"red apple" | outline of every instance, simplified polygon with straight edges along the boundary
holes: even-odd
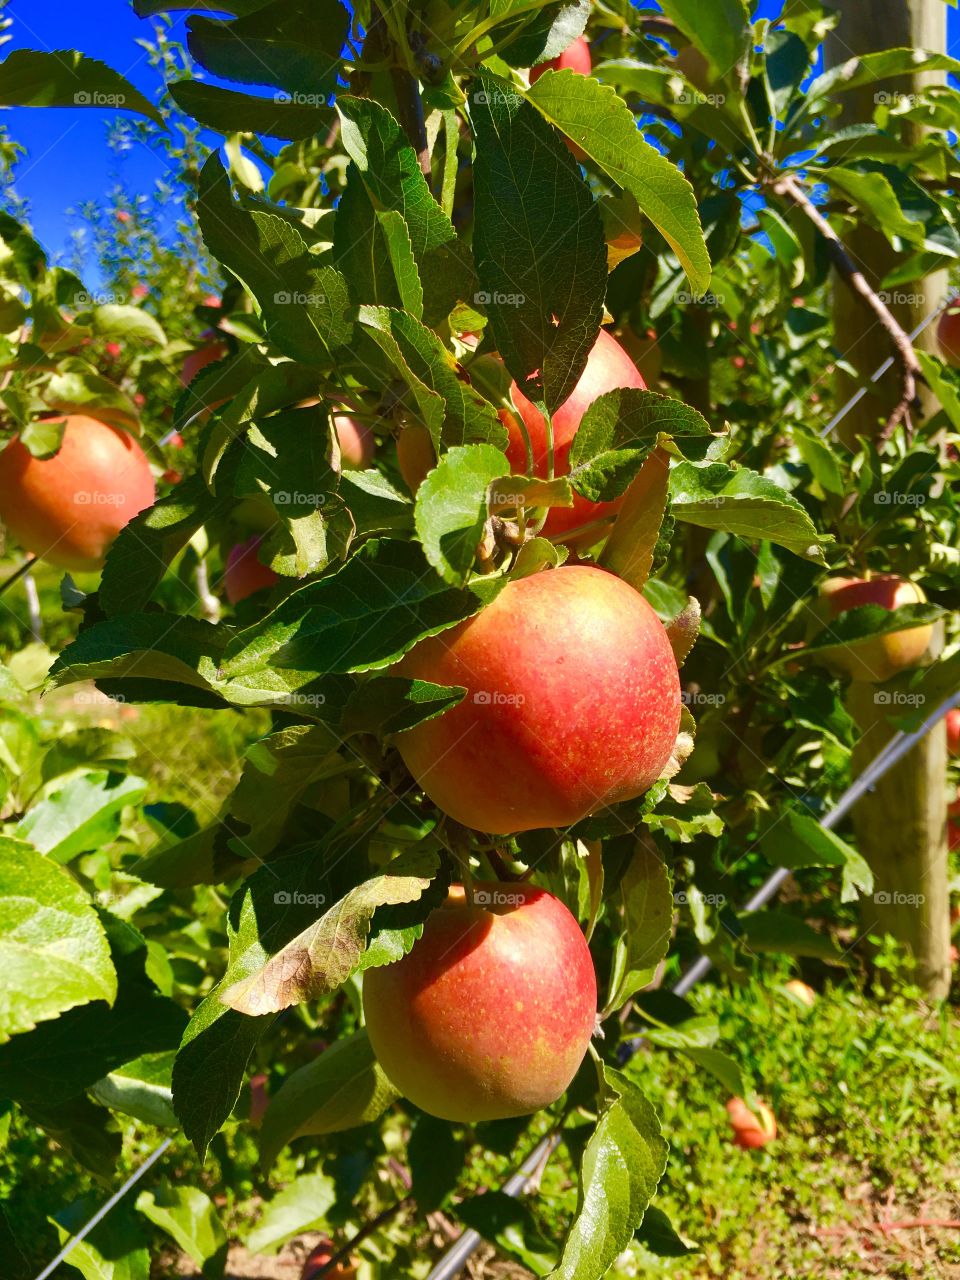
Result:
[[[408,1099],[427,1113],[446,1120],[472,1122],[524,1115],[551,1104],[566,1090],[582,1061],[596,1023],[597,984],[590,952],[577,921],[560,901],[544,890],[525,884],[481,883],[475,886],[473,905],[468,904],[462,886],[453,886],[445,904],[433,911],[412,950],[395,964],[366,970],[363,986],[363,1005],[371,1046],[389,1078]]]
[[[117,220],[122,223],[126,223],[130,221],[130,214],[127,210],[117,209],[115,215]]]
[[[212,330],[203,335],[207,340],[204,345],[188,353],[184,361],[180,377],[182,385],[188,386],[201,371],[210,365],[225,358],[229,354],[227,346],[221,341],[213,337]]]
[[[908,668],[915,666],[924,655],[932,639],[933,627],[929,624],[880,636],[870,637],[830,654],[830,662],[852,679],[868,682],[881,682]],[[904,605],[924,602],[926,598],[920,587],[910,581],[888,574],[864,579],[829,579],[821,588],[820,595],[830,617],[835,618],[849,610],[867,605],[878,605],[890,611]]]
[[[584,36],[580,36],[557,57],[532,67],[530,71],[529,79],[532,86],[547,70],[560,70],[569,69],[579,74],[590,75],[592,70],[592,63],[589,44]],[[580,162],[586,159],[586,153],[571,139],[565,138],[566,144],[573,155]]]
[[[101,567],[108,548],[120,530],[138,513],[153,504],[156,495],[154,480],[145,453],[132,435],[89,416],[66,415],[61,449],[49,459],[34,458],[16,435],[0,454],[0,514],[9,535],[26,550],[66,570],[93,570]]]
[[[948,822],[948,848],[950,852],[954,852],[960,849],[960,823],[952,822]]]
[[[428,429],[419,425],[411,425],[402,429],[397,439],[397,461],[401,475],[412,495],[416,496],[420,485],[427,475],[438,463],[431,435]]]
[[[376,442],[373,433],[369,427],[348,414],[334,413],[333,418],[339,444],[342,470],[363,470],[371,467],[376,449]]]
[[[953,299],[942,313],[939,320],[937,330],[937,338],[944,360],[953,367],[960,367],[960,296]]]
[[[758,1100],[755,1110],[751,1110],[743,1099],[734,1096],[726,1104],[734,1134],[733,1143],[742,1148],[762,1148],[777,1137],[777,1126],[774,1114],[766,1103]]]
[[[268,566],[262,563],[258,554],[262,539],[262,535],[254,535],[243,542],[235,545],[228,554],[223,580],[225,593],[230,604],[235,605],[257,592],[273,586],[277,581],[277,574]]]
[[[321,1275],[321,1270],[336,1254],[337,1246],[327,1238],[316,1245],[305,1260],[301,1280],[317,1280]],[[322,1280],[355,1280],[357,1273],[357,1266],[353,1261],[343,1260],[322,1274]]]
[[[167,483],[173,485],[181,483],[183,478],[182,473],[174,469],[166,469],[162,474],[162,480]]]
[[[592,63],[589,44],[584,36],[580,36],[567,47],[558,57],[539,64],[531,68],[529,78],[532,85],[548,70],[557,70],[570,69],[582,75],[590,75],[592,70]]]
[[[131,292],[131,296],[134,301],[141,301],[149,296],[150,290],[148,286],[142,282],[138,282],[132,286]]]
[[[953,757],[960,755],[960,708],[953,708],[945,715],[948,752]]]
[[[582,374],[572,393],[553,415],[556,475],[564,475],[569,469],[568,456],[574,436],[587,409],[598,396],[617,388],[646,388],[646,383],[626,352],[610,334],[601,330]],[[591,522],[615,515],[622,504],[622,498],[612,502],[593,503],[576,494],[573,507],[552,507],[543,529],[544,534],[565,540]],[[541,414],[514,381],[511,386],[511,396],[529,435],[533,454],[533,474],[542,477],[547,475],[547,428]],[[528,466],[526,444],[522,429],[512,414],[502,412],[501,417],[510,437],[506,453],[514,472],[525,473]]]
[[[456,822],[487,833],[503,833],[569,825],[598,810],[641,795],[660,777],[675,745],[680,720],[680,690],[677,666],[665,629],[645,599],[624,581],[594,566],[566,566],[512,581],[483,612],[440,634],[423,640],[396,666],[398,675],[467,688],[466,698],[454,708],[399,735],[396,743],[408,768],[429,797]]]

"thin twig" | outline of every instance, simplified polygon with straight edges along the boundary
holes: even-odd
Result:
[[[871,285],[829,223],[808,197],[793,174],[779,178],[773,185],[774,192],[787,198],[806,215],[826,241],[833,264],[847,285],[870,309],[890,339],[901,370],[901,397],[888,419],[881,434],[881,440],[887,440],[898,425],[907,415],[917,400],[917,382],[923,377],[920,363],[909,336]]]

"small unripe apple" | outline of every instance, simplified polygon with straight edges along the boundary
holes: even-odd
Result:
[[[582,419],[590,405],[601,395],[617,388],[647,389],[645,381],[625,350],[607,331],[601,329],[581,376],[569,398],[553,413],[555,475],[568,473],[570,447]],[[609,502],[595,503],[575,494],[573,507],[555,507],[550,510],[543,529],[544,535],[568,540],[591,522],[615,515],[622,505],[622,498]],[[533,460],[532,474],[544,478],[548,472],[547,426],[541,413],[514,382],[511,386],[512,399],[530,438]],[[505,452],[515,473],[526,473],[528,465],[526,444],[521,427],[512,414],[507,413],[500,416],[508,430],[509,441]]]
[[[742,1098],[734,1097],[727,1102],[726,1106],[734,1133],[733,1141],[736,1146],[747,1149],[763,1147],[777,1137],[777,1126],[775,1117],[770,1107],[762,1101],[757,1101],[755,1110],[751,1110]]]
[[[960,708],[952,708],[945,716],[947,741],[948,753],[954,757],[960,755]]]
[[[55,455],[46,459],[35,458],[15,435],[0,455],[0,516],[10,536],[25,550],[71,572],[101,568],[107,550],[121,529],[142,510],[153,505],[157,493],[148,460],[137,440],[130,434],[87,415],[66,415],[61,447]]]
[[[960,367],[960,297],[953,299],[941,315],[938,323],[937,332],[938,343],[944,360],[953,367]]]
[[[468,688],[467,696],[454,708],[399,735],[396,744],[409,770],[427,795],[458,823],[484,832],[499,833],[567,826],[596,811],[640,795],[661,776],[675,745],[681,713],[678,667],[664,626],[642,595],[616,576],[593,566],[576,565],[539,573],[510,582],[483,612],[438,635],[424,639],[394,668],[400,676]]]
[[[865,682],[883,682],[900,672],[917,664],[928,650],[933,634],[932,623],[888,634],[869,637],[846,646],[830,654],[830,663],[853,679]],[[922,603],[926,598],[921,588],[909,581],[890,574],[863,579],[830,579],[821,588],[820,595],[830,617],[835,618],[851,609],[876,604],[891,611],[904,605]]]
[[[396,963],[365,971],[362,1002],[371,1046],[390,1080],[414,1105],[439,1118],[470,1123],[528,1114],[553,1103],[569,1086],[587,1050],[596,1020],[597,984],[590,951],[577,921],[559,900],[542,889],[523,884],[477,883],[470,905],[461,886],[453,886],[444,905],[430,913],[420,940]]]
[[[323,1240],[313,1248],[304,1262],[301,1280],[318,1280],[322,1269],[335,1255],[337,1248],[331,1240]],[[355,1280],[357,1273],[357,1267],[352,1261],[344,1260],[339,1262],[332,1268],[323,1273],[323,1280]]]
[[[785,989],[791,993],[795,998],[809,1008],[815,1004],[817,997],[815,992],[809,985],[798,979],[792,979],[785,984]]]
[[[234,606],[254,593],[274,586],[277,581],[277,574],[259,559],[259,549],[262,542],[262,535],[255,535],[232,547],[228,555],[223,580],[225,593],[230,604]]]
[[[333,418],[339,444],[342,470],[364,470],[371,466],[376,450],[376,442],[372,430],[352,416],[336,412]]]
[[[419,425],[411,425],[402,429],[397,439],[397,461],[402,478],[413,496],[416,496],[421,484],[429,472],[438,464],[432,438],[428,429]]]

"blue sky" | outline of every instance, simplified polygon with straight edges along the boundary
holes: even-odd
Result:
[[[2,119],[16,139],[29,151],[18,172],[17,189],[29,200],[34,228],[39,240],[53,253],[65,249],[70,225],[66,209],[85,200],[105,196],[117,172],[117,159],[106,145],[108,114],[89,109],[38,109],[16,108],[3,112]],[[12,0],[5,14],[13,19],[12,39],[0,52],[3,57],[11,48],[77,49],[106,62],[151,96],[157,83],[136,40],[148,35],[153,21],[137,19],[126,0],[97,0],[93,3],[70,0]],[[122,176],[132,190],[148,190],[162,173],[162,161],[144,148],[129,153],[122,161]],[[949,9],[949,51],[960,54],[960,11]],[[759,14],[774,16],[782,7],[782,0],[761,0]],[[183,32],[184,18],[181,14],[174,24],[173,33]]]

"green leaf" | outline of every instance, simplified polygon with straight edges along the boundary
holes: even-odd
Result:
[[[79,854],[108,844],[118,834],[123,808],[140,803],[147,793],[147,781],[134,776],[105,771],[96,771],[69,778],[61,788],[50,793],[27,813],[16,828],[17,835],[27,840],[54,861],[66,863]]]
[[[140,1224],[123,1205],[107,1216],[81,1241],[71,1249],[67,1265],[78,1270],[85,1280],[148,1280],[150,1265],[148,1242]],[[78,1232],[100,1206],[97,1197],[89,1196],[75,1202],[49,1219],[56,1227],[61,1245]]]
[[[678,443],[671,450],[700,460],[714,439],[707,422],[697,410],[672,397],[633,388],[619,388],[598,396],[586,410],[572,442],[569,455],[571,484],[578,493],[594,502],[607,502],[621,496],[638,473],[653,447],[665,436]]]
[[[108,551],[101,577],[98,602],[108,616],[139,611],[146,606],[173,559],[205,523],[214,520],[228,509],[228,501],[214,499],[198,474],[188,477],[169,494],[139,514],[124,527]]]
[[[165,346],[167,342],[165,333],[155,318],[148,312],[137,306],[116,304],[103,304],[95,307],[90,314],[90,322],[93,330],[99,337],[120,339],[136,345],[153,343],[159,346]]]
[[[645,460],[638,474],[628,488],[622,505],[598,562],[638,590],[643,590],[652,571],[668,505],[670,470],[669,456],[659,448]]]
[[[463,686],[446,686],[395,676],[385,676],[362,683],[345,706],[341,727],[345,733],[375,733],[383,736],[399,733],[427,720],[432,719],[458,704],[467,693]]]
[[[195,80],[181,80],[169,83],[168,89],[178,107],[206,127],[225,135],[248,132],[289,140],[303,139],[328,132],[334,117],[333,108],[323,104],[304,104],[281,92],[270,98],[257,97]]]
[[[114,1178],[121,1157],[122,1137],[111,1115],[103,1107],[96,1105],[83,1093],[66,1101],[50,1104],[42,1102],[20,1103],[21,1108],[30,1121],[41,1129],[69,1155],[80,1167],[89,1171],[108,1183]]]
[[[712,1075],[731,1096],[743,1096],[746,1089],[739,1064],[727,1054],[714,1048],[702,1048],[688,1047],[681,1051],[698,1067]]]
[[[247,84],[270,85],[312,106],[322,106],[335,88],[341,64],[341,52],[349,27],[349,15],[339,0],[313,0],[309,6],[292,6],[285,0],[271,0],[233,21],[195,17],[187,21],[187,43],[191,54],[204,68],[223,78]],[[223,7],[234,9],[233,3]]]
[[[960,61],[941,53],[914,48],[899,48],[886,50],[852,58],[822,73],[807,88],[804,96],[807,113],[816,110],[818,101],[827,96],[900,75],[929,71],[945,71],[955,75],[960,74]]]
[[[841,960],[841,953],[832,938],[818,932],[803,920],[784,911],[759,911],[738,917],[735,935],[748,950],[758,952],[780,952],[790,955],[823,959],[828,962]]]
[[[870,894],[873,889],[873,876],[870,868],[858,851],[823,826],[814,818],[795,808],[789,808],[777,816],[760,838],[760,850],[772,865],[794,868],[836,866],[842,869],[841,902],[855,901],[860,894]]]
[[[622,911],[622,927],[615,944],[606,1011],[611,1012],[622,1007],[632,995],[651,980],[659,963],[667,954],[672,933],[674,906],[670,873],[651,842],[640,841],[620,883],[618,894]]]
[[[171,1238],[184,1253],[199,1267],[204,1280],[220,1280],[224,1273],[228,1243],[226,1234],[212,1201],[200,1188],[163,1183],[154,1189],[141,1191],[136,1201],[136,1209]]]
[[[792,650],[791,656],[796,659],[812,654],[818,657],[830,657],[833,652],[847,649],[862,639],[889,634],[934,623],[944,617],[944,612],[938,605],[923,603],[904,605],[890,611],[879,604],[863,605],[846,611],[830,621],[805,647]],[[788,661],[785,654],[778,662]]]
[[[309,1063],[289,1075],[269,1105],[261,1129],[261,1163],[266,1168],[271,1167],[283,1146],[299,1137],[339,1132],[376,1121],[399,1095],[375,1058],[365,1031],[337,1041]]]
[[[119,1067],[143,1055],[172,1049],[179,1041],[185,1021],[184,1013],[172,1000],[160,995],[146,974],[147,948],[144,938],[134,927],[104,913],[103,920],[110,941],[112,961],[118,977],[117,993],[111,1008],[102,998],[64,1012],[56,1020],[39,1024],[35,1029],[0,1046],[0,1092],[28,1106],[55,1107],[70,1100]]]
[[[43,390],[44,401],[51,410],[66,414],[87,414],[116,427],[129,430],[136,435],[140,435],[140,423],[137,409],[127,395],[107,379],[98,374],[78,358],[70,357],[61,362],[60,369],[46,383]]]
[[[457,1186],[464,1171],[467,1148],[463,1140],[456,1136],[451,1123],[423,1113],[416,1116],[407,1145],[407,1156],[412,1179],[411,1193],[421,1214],[426,1215],[440,1208]]]
[[[907,217],[890,182],[883,174],[876,172],[863,172],[837,165],[826,168],[809,167],[810,177],[828,183],[850,198],[857,210],[869,211],[869,220],[876,224],[895,248],[900,248],[899,238],[915,245],[923,243],[925,236],[924,222]]]
[[[322,674],[365,671],[392,665],[422,637],[439,633],[474,615],[497,595],[504,582],[480,580],[460,589],[446,585],[431,570],[418,546],[397,541],[383,540],[366,543],[338,573],[301,588],[279,605],[263,622],[242,632],[228,647],[222,665],[228,697],[240,681],[252,689],[280,654],[284,665],[305,684]],[[397,608],[398,597],[405,603],[402,609]]]
[[[244,283],[259,303],[267,336],[290,358],[308,363],[328,363],[332,351],[350,341],[353,327],[347,315],[349,303],[348,291],[342,275],[331,266],[318,266],[303,237],[287,219],[259,204],[247,210],[232,198],[229,180],[216,152],[205,163],[199,179],[198,218],[208,250]]]
[[[445,582],[455,585],[463,585],[471,573],[488,514],[488,488],[494,480],[510,473],[510,466],[504,454],[488,444],[451,448],[423,481],[417,493],[415,515],[416,529],[427,558]]]
[[[500,23],[495,30],[499,56],[512,67],[528,67],[556,57],[583,34],[590,12],[590,0],[561,0],[543,5],[537,10],[531,13],[523,0],[501,0],[492,10],[500,17]],[[515,38],[510,37],[515,29]]]
[[[57,687],[87,679],[128,677],[136,683],[139,700],[147,701],[164,696],[163,689],[169,685],[172,700],[180,700],[180,689],[210,692],[217,687],[218,664],[228,637],[225,631],[200,620],[157,612],[126,615],[90,626],[62,651],[51,668],[48,678],[49,687]],[[221,705],[218,698],[199,705]]]
[[[661,7],[666,17],[672,21],[694,46],[702,52],[718,77],[726,80],[749,52],[751,41],[750,15],[745,0],[719,0],[707,7],[694,0],[663,0]]]
[[[268,1203],[260,1219],[247,1238],[247,1246],[253,1254],[275,1253],[285,1241],[306,1231],[324,1229],[327,1225],[327,1214],[337,1199],[336,1183],[322,1171],[302,1175],[290,1183]]]
[[[606,244],[599,208],[563,142],[507,82],[482,74],[471,96],[471,118],[476,136],[474,179],[476,214],[473,246],[481,288],[475,301],[487,307],[494,340],[506,366],[528,398],[554,412],[569,396],[583,371],[600,327],[607,274]]]
[[[0,842],[0,1042],[34,1028],[37,1024],[94,999],[112,1004],[117,994],[117,983],[106,935],[91,902],[71,875],[23,842],[4,837]]]
[[[488,1191],[483,1194],[460,1201],[456,1209],[457,1218],[466,1226],[476,1231],[486,1240],[539,1276],[546,1276],[556,1264],[556,1247],[543,1235],[529,1206],[522,1201],[501,1191]]]
[[[397,374],[406,383],[412,397],[404,397],[404,408],[429,428],[435,446],[442,440],[449,446],[486,442],[499,446],[507,444],[507,435],[492,405],[458,376],[458,366],[451,352],[445,347],[436,333],[402,311],[380,307],[360,306],[357,319],[368,337],[392,365],[389,382],[393,383]],[[389,389],[396,395],[395,385]]]
[[[276,530],[268,539],[273,569],[298,578],[319,572],[334,559],[345,558],[354,528],[336,491],[340,473],[330,465],[331,429],[326,408],[321,405],[281,412],[247,425],[243,449],[236,454],[231,472],[234,496],[269,497],[286,534]],[[295,551],[287,555],[291,542]],[[282,538],[281,550],[275,547]],[[224,471],[222,464],[217,481]]]
[[[566,1239],[559,1265],[550,1274],[550,1280],[600,1280],[631,1241],[666,1167],[667,1149],[655,1112],[640,1090],[624,1075],[608,1067],[603,1072],[610,1096],[582,1158],[577,1216]]]
[[[699,1251],[697,1247],[686,1244],[676,1231],[666,1213],[655,1205],[649,1205],[645,1213],[643,1220],[635,1235],[635,1239],[655,1256],[666,1258],[684,1257]]]
[[[370,196],[361,183],[356,164],[348,169],[347,185],[338,205],[334,233],[334,261],[346,277],[351,295],[358,304],[373,304],[405,310],[419,320],[423,317],[423,290],[407,223],[400,211],[376,209]]]
[[[160,1053],[144,1055],[110,1073],[94,1084],[89,1091],[90,1095],[104,1106],[153,1126],[178,1128],[178,1121],[172,1105],[171,1078],[174,1054],[171,1050]]]
[[[227,971],[212,992],[198,1005],[185,1032],[173,1071],[174,1106],[188,1138],[193,1142],[202,1160],[208,1144],[233,1110],[238,1098],[249,1058],[258,1040],[272,1023],[272,1017],[248,1018],[227,1007],[220,999],[221,991],[257,972],[292,939],[317,918],[318,884],[323,885],[327,850],[322,841],[309,857],[299,853],[273,861],[248,878],[232,898],[227,921],[229,956]]]
[[[162,127],[164,122],[157,109],[124,78],[105,64],[76,51],[62,50],[47,52],[25,49],[11,51],[0,67],[0,106],[88,107],[131,111],[146,116]]]
[[[193,1142],[201,1161],[210,1143],[235,1106],[249,1059],[258,1041],[272,1022],[271,1018],[248,1018],[226,1009],[218,1002],[216,990],[198,1007],[190,1021],[174,1065],[173,1080],[174,1107],[185,1134]]]
[[[684,462],[671,469],[670,479],[671,513],[674,518],[706,528],[726,531],[749,541],[767,539],[804,558],[823,562],[822,541],[827,541],[817,531],[806,511],[798,501],[772,481],[747,468],[735,468],[724,463],[700,465]]]
[[[392,860],[382,872],[357,886],[275,955],[258,972],[229,986],[220,997],[223,1003],[240,1012],[255,1017],[277,1012],[301,1001],[316,999],[339,988],[358,967],[366,946],[371,920],[378,907],[418,901],[440,868],[436,852],[417,848]]]
[[[641,210],[673,248],[687,276],[694,296],[705,294],[711,278],[711,265],[700,223],[694,191],[686,177],[668,159],[643,139],[632,112],[610,87],[592,78],[566,70],[545,72],[529,90],[526,99],[548,120],[579,146],[593,162],[636,199]]]
[[[460,248],[452,221],[436,201],[419,166],[417,155],[396,119],[375,100],[346,94],[338,96],[336,105],[342,121],[341,140],[353,163],[348,171],[347,191],[336,216],[338,228],[344,203],[349,216],[374,231],[367,252],[387,251],[401,297],[418,292],[408,263],[403,262],[403,238],[395,218],[378,218],[379,228],[374,228],[364,202],[350,188],[362,181],[370,211],[399,215],[407,230],[410,248],[422,282],[423,308],[427,324],[436,325],[445,319],[458,301],[468,301],[474,287],[472,267]],[[382,302],[381,296],[358,297],[361,302]],[[377,242],[376,229],[384,243]]]

